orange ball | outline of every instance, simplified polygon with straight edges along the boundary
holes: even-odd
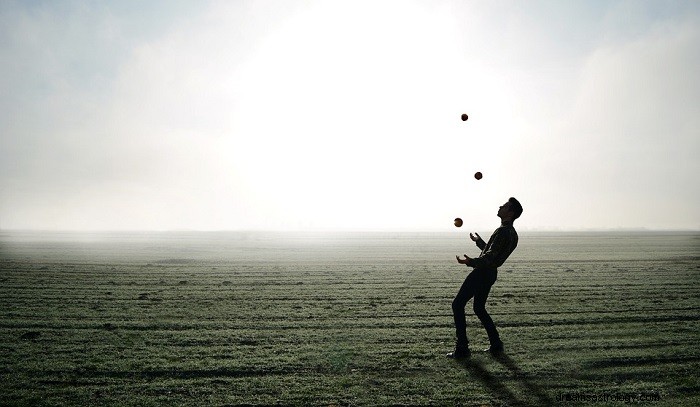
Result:
[[[454,223],[455,226],[457,227],[461,227],[463,224],[463,222],[461,218],[455,218]]]
[[[478,180],[480,180],[482,177],[483,176],[481,172],[476,172],[474,175],[474,177]]]

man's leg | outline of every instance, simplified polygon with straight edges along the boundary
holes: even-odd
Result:
[[[460,289],[457,295],[452,302],[452,307],[456,332],[456,349],[462,348],[464,349],[468,349],[468,340],[466,332],[466,325],[465,308],[466,304],[475,294],[475,288],[473,272],[467,276]]]
[[[490,344],[490,350],[497,352],[501,351],[503,349],[503,345],[501,341],[497,330],[495,324],[486,310],[485,305],[492,286],[496,279],[495,272],[493,276],[486,276],[476,288],[474,294],[474,299],[473,308],[475,313],[483,325],[488,335]]]

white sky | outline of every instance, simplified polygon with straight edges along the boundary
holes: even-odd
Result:
[[[657,229],[700,229],[700,2],[694,1],[340,1],[192,1],[0,1],[0,229],[124,230],[354,229],[453,230],[452,218],[462,217],[468,230],[494,229],[498,206],[514,195],[526,209],[516,224],[520,229],[642,228]],[[477,170],[485,175],[479,182],[472,177]]]

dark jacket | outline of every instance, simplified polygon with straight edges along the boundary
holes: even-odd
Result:
[[[513,226],[512,222],[504,222],[500,227],[496,229],[486,244],[480,237],[476,242],[477,246],[482,250],[481,255],[477,258],[471,259],[468,265],[478,269],[496,269],[502,265],[517,246],[518,242],[518,236],[516,231]]]

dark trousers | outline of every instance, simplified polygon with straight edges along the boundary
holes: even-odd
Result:
[[[467,303],[472,297],[474,298],[473,307],[474,311],[486,330],[492,346],[501,344],[500,338],[495,325],[486,310],[485,305],[491,288],[497,278],[497,270],[479,269],[474,269],[466,278],[452,304],[458,347],[464,347],[468,346],[468,340],[466,332],[466,326],[465,307]]]

